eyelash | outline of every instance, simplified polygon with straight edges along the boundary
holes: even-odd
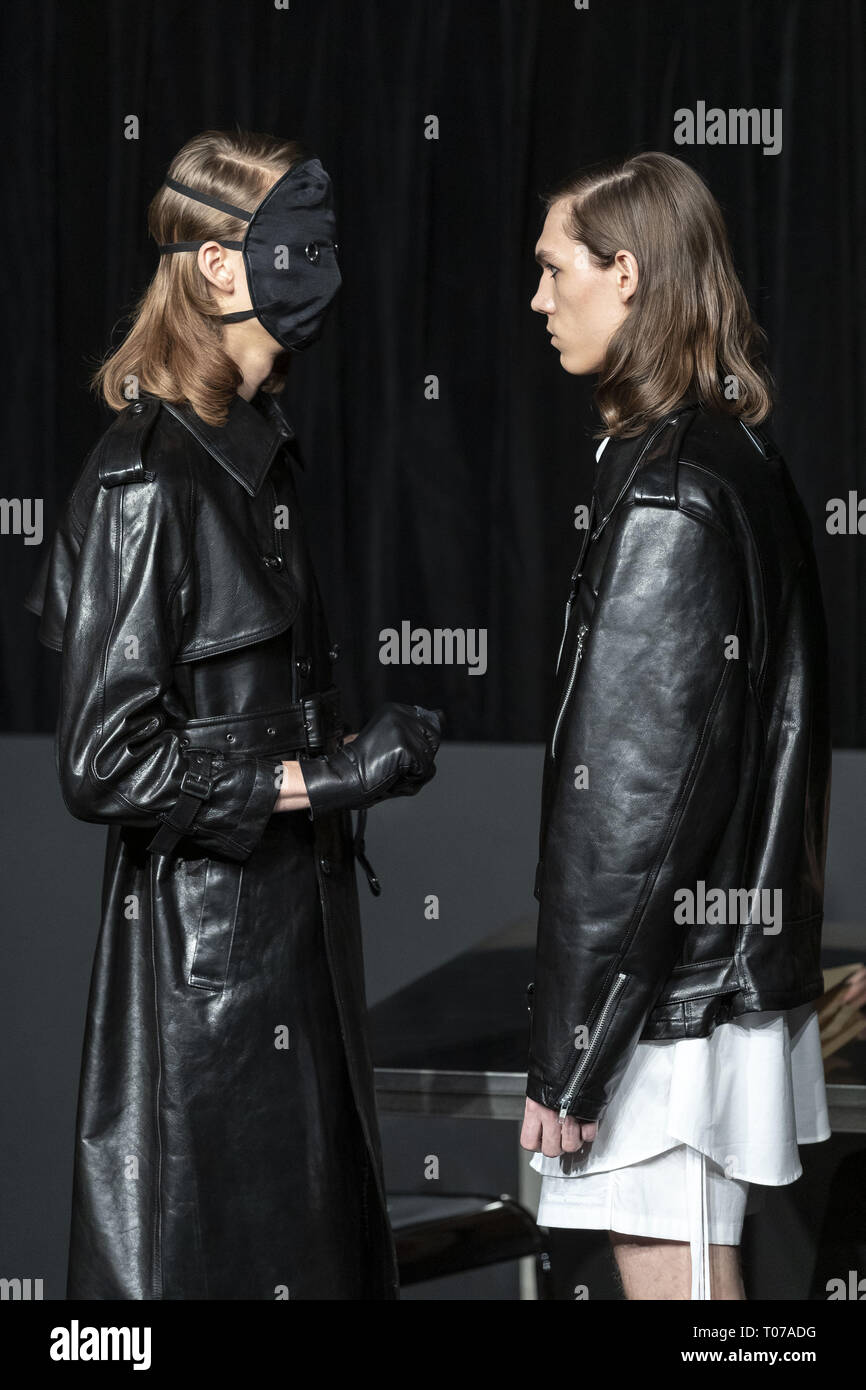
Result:
[[[558,267],[545,263],[545,267],[550,273],[552,278],[555,278],[558,271]]]

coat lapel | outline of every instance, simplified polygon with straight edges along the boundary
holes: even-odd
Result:
[[[238,395],[233,397],[225,424],[221,426],[210,425],[201,418],[188,403],[174,404],[163,402],[166,409],[184,424],[214,459],[252,496],[256,495],[280,447],[294,438],[294,431],[271,394],[259,391],[251,402]]]

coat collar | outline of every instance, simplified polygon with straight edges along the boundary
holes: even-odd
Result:
[[[163,401],[165,408],[183,423],[216,461],[222,465],[251,496],[255,496],[262,484],[280,447],[294,439],[294,432],[272,394],[259,391],[251,402],[236,394],[231,401],[226,422],[221,426],[210,425],[197,414],[189,403],[174,404]],[[292,449],[293,456],[303,467],[303,461],[297,450]]]

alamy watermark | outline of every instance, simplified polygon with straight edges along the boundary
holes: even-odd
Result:
[[[763,155],[778,155],[782,148],[782,108],[708,108],[706,102],[698,100],[694,111],[689,108],[678,108],[674,113],[674,142],[679,145],[761,145]]]
[[[11,534],[24,536],[24,545],[34,545],[41,544],[43,537],[43,498],[0,498],[0,534],[5,535]]]
[[[437,628],[433,629],[413,628],[410,621],[404,619],[398,628],[386,628],[379,631],[380,644],[379,657],[381,663],[387,665],[467,665],[469,675],[483,675],[487,668],[487,628]]]
[[[674,921],[679,924],[696,925],[735,924],[739,925],[762,924],[766,935],[778,934],[782,925],[782,889],[708,888],[703,880],[698,880],[695,889],[681,888],[674,892],[675,909]]]

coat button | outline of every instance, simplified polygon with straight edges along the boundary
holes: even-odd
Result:
[[[141,413],[143,409],[143,405],[140,401],[136,401],[130,408],[131,412],[135,414]]]
[[[329,875],[331,871],[330,861],[326,858],[320,858],[320,866],[324,874]]]
[[[235,735],[232,733],[227,733],[225,737],[227,742],[232,743],[235,741]]]
[[[269,736],[275,736],[277,732],[276,728],[272,727],[268,727],[267,732]]]
[[[180,745],[183,747],[188,747],[190,744],[190,740],[187,736],[180,739]]]
[[[307,677],[310,673],[311,665],[309,658],[301,658],[296,663],[299,672],[303,677]]]
[[[266,554],[261,557],[266,567],[276,570],[280,570],[284,564],[281,556],[274,554]]]
[[[336,662],[340,653],[339,643],[334,643],[330,649],[328,654],[331,662]]]

